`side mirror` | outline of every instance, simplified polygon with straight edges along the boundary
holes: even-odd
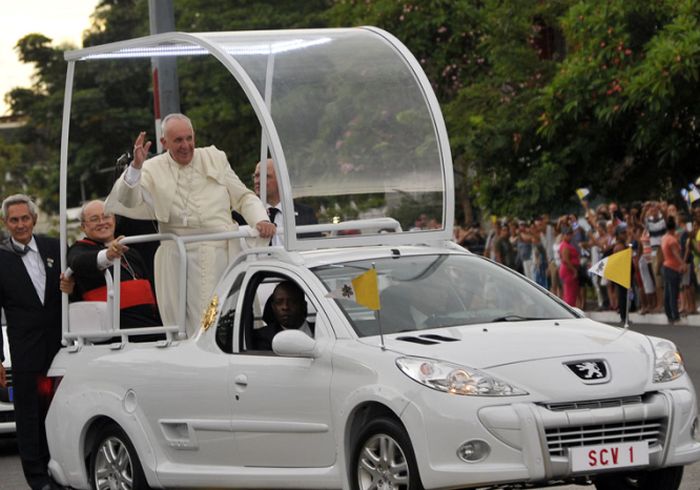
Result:
[[[313,358],[318,357],[317,342],[304,332],[297,330],[285,330],[275,335],[272,342],[272,348],[274,353],[280,356],[292,357]]]

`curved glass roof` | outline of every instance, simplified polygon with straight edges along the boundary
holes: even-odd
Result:
[[[120,58],[130,59],[159,56],[191,57],[200,55],[216,57],[240,84],[254,109],[262,128],[261,157],[269,152],[275,163],[284,219],[284,240],[287,249],[304,249],[372,243],[418,243],[451,238],[454,204],[451,156],[443,119],[435,96],[418,62],[398,40],[381,29],[367,28],[200,33],[168,33],[69,52],[64,56],[70,62]],[[320,224],[338,223],[350,216],[357,221],[344,225],[325,226],[325,231],[296,228],[291,210],[294,201],[312,206]],[[434,218],[433,229],[410,231],[421,214]],[[366,221],[378,218],[391,218],[382,221]]]

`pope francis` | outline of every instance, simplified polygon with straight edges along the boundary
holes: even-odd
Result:
[[[161,143],[166,152],[146,160],[151,143],[146,141],[146,132],[141,132],[135,141],[133,161],[114,185],[106,203],[105,211],[137,219],[157,219],[161,233],[184,235],[230,231],[236,230],[238,226],[231,217],[231,209],[238,211],[250,223],[255,223],[263,247],[275,233],[275,227],[269,220],[265,208],[259,198],[243,184],[231,168],[225,153],[215,147],[195,148],[195,135],[191,120],[182,114],[170,114],[163,119]],[[192,243],[187,245],[187,309],[186,326],[189,337],[195,333],[214,287],[229,262],[241,249],[237,240]],[[174,241],[163,241],[155,256],[154,263],[156,294],[160,313],[165,325],[176,325],[179,283],[177,275],[179,255]]]

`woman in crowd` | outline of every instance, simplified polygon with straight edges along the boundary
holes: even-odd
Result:
[[[559,251],[561,262],[559,273],[563,288],[563,298],[565,302],[571,306],[576,306],[579,289],[578,273],[579,269],[580,261],[579,253],[571,243],[573,232],[572,228],[567,225],[563,225],[561,229],[561,241]]]

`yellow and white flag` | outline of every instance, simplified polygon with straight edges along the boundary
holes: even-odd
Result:
[[[590,195],[590,189],[586,188],[578,188],[577,190],[576,188],[576,193],[579,199],[583,200]]]
[[[339,284],[337,288],[327,294],[326,297],[328,297],[353,301],[371,310],[380,310],[380,304],[376,269],[372,268],[366,272],[357,276],[350,281]]]
[[[590,272],[603,277],[628,289],[631,287],[631,275],[632,249],[628,247],[626,249],[606,257],[599,261],[591,267]]]

